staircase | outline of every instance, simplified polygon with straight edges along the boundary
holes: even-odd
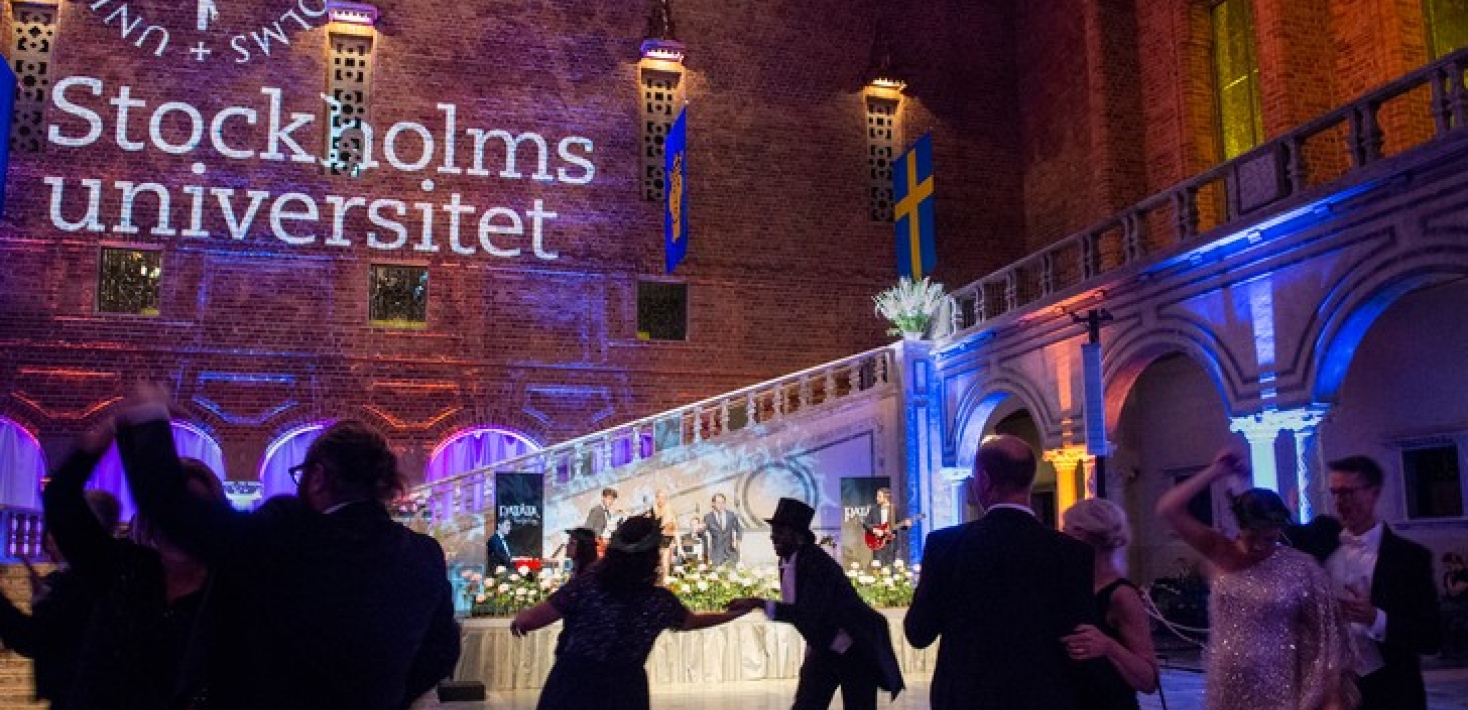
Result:
[[[734,469],[747,474],[772,458],[768,455],[730,455],[728,447],[777,433],[795,423],[811,424],[844,409],[859,408],[884,398],[900,399],[897,371],[900,345],[878,348],[547,447],[542,450],[417,486],[408,492],[419,526],[437,537],[452,557],[466,563],[481,561],[484,527],[493,517],[494,473],[539,473],[545,477],[545,534],[552,539],[562,528],[579,524],[585,509],[603,487],[618,487],[624,494],[618,502],[634,512],[649,501],[654,487],[669,487],[682,498],[673,500],[679,515],[707,510],[707,488],[721,480],[718,490],[732,493]],[[746,521],[770,511],[745,512]]]

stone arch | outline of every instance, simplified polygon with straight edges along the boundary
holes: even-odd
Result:
[[[1373,266],[1354,269],[1352,277],[1343,280],[1322,303],[1319,312],[1324,316],[1315,321],[1305,337],[1314,347],[1306,379],[1314,402],[1335,402],[1357,348],[1371,327],[1390,306],[1408,294],[1423,288],[1468,276],[1468,249],[1460,245],[1438,249],[1425,249],[1406,257]]]
[[[0,463],[4,467],[4,480],[0,487],[0,504],[23,509],[40,509],[39,493],[41,481],[48,469],[45,453],[32,429],[21,422],[0,414]]]
[[[1113,432],[1118,425],[1123,406],[1132,389],[1147,367],[1163,356],[1176,353],[1186,356],[1201,367],[1217,389],[1226,411],[1231,417],[1238,398],[1239,369],[1228,355],[1227,349],[1216,335],[1195,323],[1180,318],[1167,320],[1152,329],[1125,333],[1110,343],[1104,354],[1103,379],[1105,386],[1106,432]]]
[[[971,466],[980,436],[997,409],[1011,397],[1018,399],[1024,409],[1028,410],[1041,428],[1041,435],[1047,444],[1059,437],[1053,414],[1045,404],[1041,389],[1023,378],[1006,373],[990,379],[981,379],[968,389],[961,398],[954,419],[953,433],[954,437],[955,466]]]

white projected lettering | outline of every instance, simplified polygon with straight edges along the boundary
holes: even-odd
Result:
[[[345,248],[361,244],[372,250],[435,253],[445,246],[455,255],[556,260],[560,254],[548,245],[547,225],[559,216],[538,198],[521,207],[475,205],[458,191],[441,196],[433,179],[423,177],[415,199],[336,194],[317,196],[298,191],[281,192],[206,185],[210,158],[236,165],[252,162],[299,164],[313,173],[329,161],[303,147],[322,143],[317,114],[288,110],[283,89],[262,86],[257,105],[230,105],[211,110],[177,99],[154,104],[136,97],[132,87],[123,84],[111,92],[100,78],[73,75],[55,83],[46,135],[50,145],[72,150],[96,149],[110,144],[123,151],[189,159],[196,184],[173,186],[158,182],[46,176],[43,182],[50,188],[49,217],[53,227],[69,232],[139,233],[136,215],[152,216],[149,235],[242,241],[261,235],[291,246],[321,245]],[[438,103],[439,122],[400,121],[381,131],[366,123],[360,128],[363,146],[354,170],[360,175],[376,170],[569,185],[589,185],[596,175],[593,140],[575,135],[551,141],[538,133],[459,126],[458,106]],[[354,214],[372,226],[360,234],[348,233],[349,218]],[[103,215],[104,193],[116,194],[117,215]],[[224,224],[224,233],[211,232],[204,224]]]

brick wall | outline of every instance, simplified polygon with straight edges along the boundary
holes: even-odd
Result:
[[[380,169],[355,179],[284,161],[228,160],[208,146],[184,155],[122,150],[114,143],[115,109],[107,103],[124,84],[148,106],[134,109],[127,138],[149,141],[144,118],[165,101],[189,102],[208,120],[230,104],[260,111],[255,128],[237,119],[225,128],[226,144],[263,150],[270,97],[260,87],[280,87],[284,110],[316,114],[316,122],[295,134],[306,151],[321,152],[326,31],[282,23],[289,47],[276,40],[267,58],[252,35],[290,9],[321,5],[277,0],[224,3],[214,33],[198,34],[192,3],[132,0],[129,19],[172,30],[165,56],[152,56],[155,40],[121,39],[120,4],[62,2],[52,81],[86,75],[102,82],[100,98],[75,85],[67,97],[96,111],[106,125],[95,145],[12,155],[5,220],[0,230],[0,414],[37,431],[53,462],[69,437],[99,418],[137,375],[166,380],[176,389],[188,415],[222,443],[230,479],[254,478],[267,443],[294,425],[351,415],[386,430],[415,475],[436,443],[466,426],[505,425],[543,442],[564,439],[885,343],[868,297],[893,279],[892,226],[868,220],[862,84],[875,27],[875,3],[826,0],[770,8],[765,3],[691,0],[674,3],[679,37],[686,43],[693,244],[677,278],[690,283],[689,341],[657,344],[636,340],[635,283],[662,274],[661,206],[641,200],[637,48],[646,27],[643,3],[528,0],[492,4],[382,0],[369,114],[380,144],[393,121],[419,121],[442,143],[443,102],[457,105],[462,168],[468,127],[540,132],[550,142],[552,174],[558,166],[555,141],[571,135],[592,139],[596,178],[584,185],[447,174]],[[893,28],[892,43],[912,83],[901,116],[904,146],[929,129],[935,133],[943,278],[957,285],[1023,254],[1013,52],[1005,4],[946,1]],[[327,246],[332,217],[325,195],[446,204],[453,192],[481,210],[500,205],[525,215],[536,199],[559,216],[545,223],[545,241],[556,261],[525,254],[512,260],[452,253],[444,212],[437,212],[433,252],[369,250],[365,209],[347,210],[342,229],[351,246]],[[238,218],[252,189],[314,196],[323,212],[315,243],[295,247],[270,236],[268,199],[246,239],[233,240],[216,203],[206,200],[202,225],[210,238],[149,235],[157,215],[151,196],[137,199],[137,235],[62,231],[48,217],[48,176],[66,178],[64,217],[79,220],[87,206],[80,179],[102,180],[101,221],[109,229],[120,222],[118,180],[171,186],[174,230],[189,226],[188,186],[232,188]],[[98,242],[151,244],[164,250],[161,314],[157,319],[96,314]],[[367,268],[376,261],[427,264],[431,272],[427,329],[403,332],[367,324]],[[47,118],[69,137],[82,136],[89,126],[51,106]],[[166,140],[185,143],[187,121],[176,111],[160,130]],[[206,38],[217,51],[201,62],[185,50]],[[226,40],[238,31],[252,57],[244,63]],[[399,157],[410,161],[422,148],[407,132]],[[406,207],[412,245],[421,239],[413,207]]]

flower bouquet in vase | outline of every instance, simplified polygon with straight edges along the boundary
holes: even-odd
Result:
[[[874,296],[876,314],[886,319],[893,327],[888,329],[887,335],[900,335],[906,339],[919,340],[941,307],[944,296],[942,284],[933,283],[926,277],[916,282],[903,277],[896,286],[889,288]]]

